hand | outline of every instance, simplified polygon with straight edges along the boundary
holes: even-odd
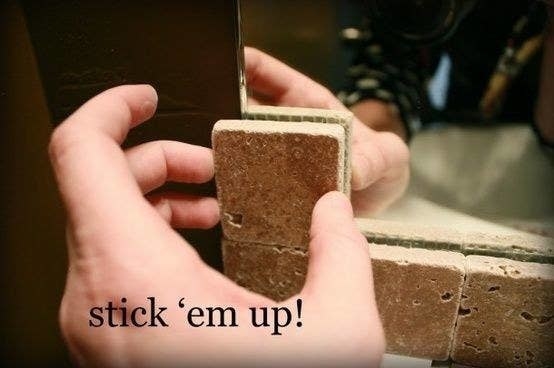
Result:
[[[199,183],[211,180],[214,170],[211,150],[178,142],[162,141],[146,143],[123,152],[120,145],[130,129],[150,118],[156,109],[157,96],[153,87],[141,85],[113,88],[91,99],[56,129],[51,137],[50,156],[61,195],[68,215],[67,234],[69,265],[66,287],[60,309],[60,329],[77,364],[97,366],[238,366],[257,365],[278,366],[351,365],[377,366],[385,345],[375,302],[367,243],[355,226],[350,205],[343,195],[335,192],[324,196],[314,208],[311,235],[309,269],[305,286],[300,295],[280,304],[294,306],[298,297],[303,299],[302,327],[288,327],[281,336],[273,336],[265,329],[250,327],[248,307],[277,305],[272,301],[243,289],[203,263],[193,248],[174,231],[173,227],[208,228],[218,223],[218,207],[215,198],[202,198],[178,194],[148,194],[167,181]],[[170,327],[89,327],[90,309],[113,301],[116,306],[126,306],[128,310],[146,304],[146,297],[156,297],[156,304],[168,307],[163,319]],[[233,306],[237,311],[237,327],[194,328],[185,324],[185,311],[176,307],[182,297],[189,306]]]
[[[409,151],[405,143],[396,134],[388,132],[377,132],[362,123],[356,116],[353,123],[352,154],[352,201],[356,215],[365,216],[374,214],[385,208],[401,196],[407,187],[409,176]],[[253,104],[260,103],[282,106],[305,107],[342,110],[348,110],[330,91],[302,74],[270,56],[258,50],[246,47],[245,52],[247,85],[252,95],[249,102]]]
[[[359,120],[373,130],[378,131],[386,131],[394,133],[405,141],[407,140],[407,131],[401,119],[399,112],[388,103],[375,99],[364,99],[351,106],[350,109]]]

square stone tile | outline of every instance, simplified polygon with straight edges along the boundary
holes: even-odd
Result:
[[[458,253],[442,251],[418,249],[410,249],[393,246],[370,244],[377,302],[387,341],[387,352],[401,355],[441,360],[448,359],[454,328],[459,306],[464,275],[464,256]],[[278,301],[286,299],[300,292],[303,286],[307,270],[308,254],[303,250],[285,247],[246,243],[224,240],[223,245],[224,268],[227,276],[242,286]]]
[[[251,243],[245,243],[222,239],[222,245],[224,269],[226,275],[238,284],[250,290],[268,297],[276,301],[282,301],[300,292],[304,284],[307,270],[308,255],[306,250],[287,247],[273,246]]]
[[[270,106],[260,105],[254,105],[248,107],[246,114],[246,119],[257,120],[288,121],[317,122],[319,123],[338,124],[344,127],[345,133],[345,176],[344,180],[345,186],[345,193],[350,195],[351,159],[351,152],[352,130],[353,114],[349,111],[295,107]]]
[[[344,128],[337,124],[228,120],[216,122],[212,137],[215,163],[217,192],[220,205],[223,231],[226,238],[232,240],[282,246],[307,247],[313,207],[319,198],[329,191],[345,191],[344,180],[344,169],[345,139]]]
[[[448,360],[460,300],[465,270],[465,257],[459,253],[447,251],[404,248],[404,247],[370,244],[376,298],[387,341],[387,352],[409,356],[441,360]]]
[[[467,274],[463,289],[461,302],[451,357],[455,362],[482,367],[551,367],[554,363],[554,265],[515,261],[506,259],[482,256],[467,256]]]

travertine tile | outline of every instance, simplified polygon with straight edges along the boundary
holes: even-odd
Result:
[[[554,265],[515,261],[506,259],[481,256],[468,256],[466,280],[464,286],[451,357],[455,362],[483,367],[551,367],[554,362]]]
[[[309,108],[293,107],[269,106],[259,105],[253,105],[248,107],[246,114],[246,119],[257,120],[265,120],[289,122],[287,121],[339,124],[345,129],[345,176],[344,180],[345,186],[345,193],[350,195],[351,159],[352,123],[353,119],[353,114],[348,111]]]
[[[464,256],[458,253],[407,248],[370,244],[377,302],[387,338],[387,351],[398,354],[443,360],[448,358],[451,340],[460,300],[464,269]],[[306,252],[284,247],[235,242],[223,240],[225,274],[239,284],[276,300],[283,300],[299,292],[303,285],[307,267],[308,256]]]
[[[449,356],[451,340],[459,306],[464,275],[464,256],[460,253],[444,251],[420,249],[410,249],[401,247],[370,244],[370,250],[372,261],[376,297],[387,341],[387,351],[403,355],[441,360],[446,360]]]
[[[292,122],[284,124],[279,122],[257,121],[222,120],[215,125],[212,137],[214,152],[217,192],[221,210],[223,231],[227,239],[271,245],[293,246],[306,248],[308,244],[312,210],[318,199],[329,191],[344,191],[344,163],[345,139],[343,127],[337,124],[298,123]]]
[[[277,246],[269,246],[260,244],[239,242],[223,239],[222,244],[224,270],[226,275],[238,284],[248,289],[266,296],[277,301],[282,301],[300,292],[303,286],[307,270],[308,255],[306,250]]]
[[[424,226],[416,224],[368,219],[357,219],[357,223],[360,230],[366,237],[368,241],[380,244],[395,245],[411,248],[418,248],[459,251],[467,255],[483,255],[514,259],[515,260],[548,263],[554,263],[554,239],[535,235],[500,235],[461,231],[443,227]]]

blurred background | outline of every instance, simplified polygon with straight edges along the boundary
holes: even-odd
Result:
[[[0,186],[0,267],[2,288],[1,317],[2,362],[17,362],[17,366],[69,365],[69,360],[59,334],[57,323],[57,309],[63,291],[66,266],[63,212],[58,199],[46,152],[47,144],[52,127],[35,57],[20,4],[14,0],[0,1],[0,159],[2,180]],[[381,217],[388,219],[453,226],[463,229],[505,232],[517,232],[516,228],[551,235],[554,216],[554,176],[551,163],[545,158],[527,124],[487,127],[462,127],[455,124],[422,132],[411,142],[413,175],[409,193],[401,202]],[[342,46],[339,35],[342,28],[360,25],[364,11],[362,0],[241,0],[244,43],[257,47],[288,63],[336,92],[344,85],[346,70],[352,58],[352,51]]]

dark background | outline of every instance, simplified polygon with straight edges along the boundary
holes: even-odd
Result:
[[[69,365],[69,360],[58,331],[57,311],[64,285],[66,269],[66,254],[64,234],[64,214],[58,199],[46,152],[49,137],[52,127],[35,57],[20,4],[14,0],[2,0],[0,4],[0,141],[0,227],[1,319],[0,324],[1,354],[0,363],[9,363],[14,366],[32,366]],[[360,18],[360,0],[287,0],[283,1],[261,0],[243,0],[241,6],[245,44],[255,46],[284,60],[334,90],[340,88],[348,55],[341,47],[338,38],[340,28],[347,25],[356,25]],[[57,20],[52,13],[52,23]]]

